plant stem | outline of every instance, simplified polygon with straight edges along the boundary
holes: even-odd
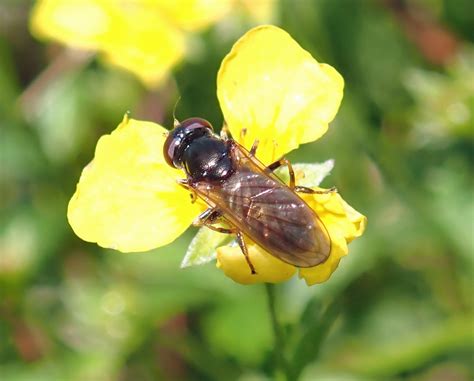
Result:
[[[293,357],[290,359],[292,368],[292,375],[294,379],[298,379],[306,366],[311,362],[316,361],[321,350],[322,346],[334,323],[340,314],[343,301],[341,296],[335,296],[335,300],[334,298],[321,314],[321,305],[318,303],[314,303],[315,299],[307,307],[305,313],[312,317],[310,324],[304,324],[299,328],[300,336],[294,350]]]
[[[275,300],[275,286],[269,283],[265,283],[265,287],[268,303],[269,312],[274,336],[274,352],[276,361],[276,365],[275,370],[277,380],[284,380],[288,381],[292,380],[290,368],[285,355],[285,344],[284,335],[281,327],[279,323],[276,315]]]
[[[89,63],[94,56],[94,53],[65,48],[36,78],[23,92],[18,99],[19,105],[27,118],[32,118],[32,110],[36,109],[38,101],[42,98],[47,87],[58,78],[69,72],[78,71]]]

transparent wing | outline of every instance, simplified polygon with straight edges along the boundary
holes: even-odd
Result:
[[[210,205],[216,207],[222,211],[225,218],[252,240],[268,252],[286,262],[299,267],[312,267],[325,261],[329,255],[331,248],[329,236],[325,227],[317,215],[300,197],[273,174],[266,170],[262,163],[251,157],[246,150],[233,141],[228,141],[232,146],[232,155],[237,168],[233,175],[220,184],[211,184],[207,182],[197,183],[193,187],[199,195]]]

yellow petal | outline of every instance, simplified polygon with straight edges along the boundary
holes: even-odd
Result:
[[[247,243],[248,250],[250,259],[255,268],[257,274],[252,274],[250,269],[239,246],[225,246],[217,248],[217,267],[223,270],[225,274],[236,282],[243,284],[251,284],[264,282],[271,283],[275,283],[284,281],[292,277],[296,271],[295,267],[284,262],[271,255],[253,243]]]
[[[237,42],[222,63],[217,80],[217,93],[224,117],[233,136],[248,149],[257,138],[261,141],[256,155],[266,164],[305,143],[315,140],[325,133],[331,120],[335,117],[343,95],[343,80],[336,70],[328,65],[320,64],[294,41],[288,33],[274,26],[260,26],[249,31]],[[242,129],[247,132],[243,137]]]
[[[132,72],[136,75],[149,87],[155,87],[160,85],[171,69],[175,65],[184,57],[185,45],[184,35],[170,23],[157,11],[144,6],[121,9],[121,16],[114,29],[109,35],[103,46],[104,57],[106,61]]]
[[[338,193],[332,192],[325,194],[302,195],[309,206],[315,210],[327,229],[331,239],[331,252],[329,258],[323,263],[315,267],[302,269],[299,270],[299,276],[304,279],[308,285],[325,282],[336,269],[341,258],[348,254],[348,249],[347,244],[355,238],[363,234],[367,221],[366,217],[359,213],[345,202]]]
[[[97,0],[40,0],[36,4],[32,11],[30,22],[31,31],[36,37],[55,40],[73,47],[88,49],[98,49],[102,44],[111,26],[112,20],[112,10],[107,1]]]
[[[127,252],[146,251],[169,243],[182,234],[202,209],[198,204],[191,204],[189,193],[176,184],[176,179],[183,177],[182,173],[168,166],[164,160],[162,150],[167,131],[157,124],[125,118],[122,123],[109,135],[102,136],[97,145],[94,159],[83,171],[76,190],[68,206],[68,220],[75,233],[84,240],[97,243],[101,246]]]
[[[172,1],[168,0],[154,0],[162,12],[167,15],[168,19],[181,28],[188,31],[194,31],[204,28],[223,17],[230,10],[233,0],[176,0]]]
[[[348,244],[354,239],[361,236],[364,232],[367,224],[367,218],[354,209],[341,198],[341,202],[346,213],[347,218],[352,225],[353,229],[346,231],[345,238]]]

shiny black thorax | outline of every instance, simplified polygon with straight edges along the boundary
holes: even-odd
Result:
[[[203,181],[222,181],[228,178],[234,172],[234,167],[231,156],[230,145],[225,141],[213,135],[206,135],[192,140],[184,150],[182,158],[183,167],[186,173],[192,182]]]

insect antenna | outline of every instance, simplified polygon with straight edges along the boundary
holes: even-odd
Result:
[[[178,119],[176,117],[175,112],[176,114],[176,109],[181,99],[181,96],[178,96],[178,99],[177,99],[173,108],[173,126],[174,128],[178,127],[180,123]]]

